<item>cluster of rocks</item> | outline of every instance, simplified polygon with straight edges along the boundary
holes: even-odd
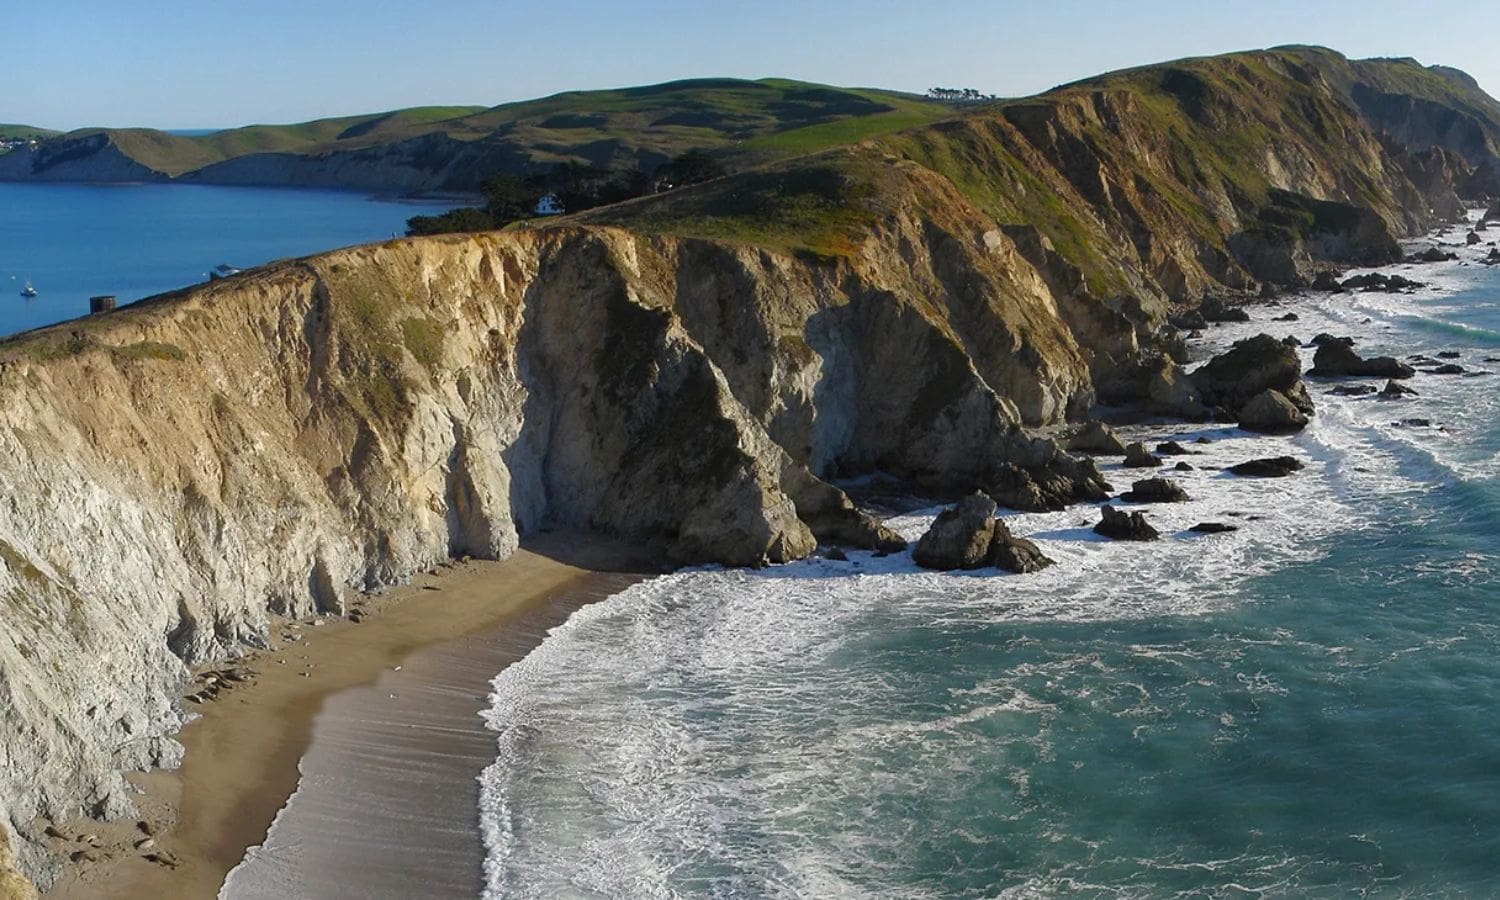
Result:
[[[1316,276],[1311,286],[1313,290],[1331,293],[1358,292],[1373,293],[1408,293],[1425,287],[1424,283],[1415,281],[1396,274],[1387,274],[1378,272],[1361,275],[1342,280],[1337,272],[1323,271]]]
[[[1409,255],[1405,261],[1409,263],[1436,263],[1459,260],[1458,254],[1450,251],[1444,251],[1434,246],[1418,253]]]
[[[1314,409],[1302,379],[1301,362],[1295,347],[1269,335],[1264,334],[1235,343],[1229,351],[1214,358],[1193,373],[1191,379],[1205,403],[1216,409],[1219,418],[1237,422],[1246,429],[1262,433],[1291,433],[1306,428]]]
[[[1053,565],[1053,561],[1045,556],[1034,542],[1013,535],[1003,521],[996,517],[997,504],[992,498],[977,492],[962,499],[953,507],[942,512],[919,541],[913,553],[913,561],[921,567],[943,571],[968,570],[992,567],[1018,574],[1034,573]]]
[[[1336,338],[1327,334],[1319,334],[1312,342],[1316,349],[1313,368],[1307,374],[1316,377],[1382,377],[1390,379],[1406,379],[1415,376],[1414,368],[1391,357],[1385,356],[1365,359],[1354,350],[1352,338]]]

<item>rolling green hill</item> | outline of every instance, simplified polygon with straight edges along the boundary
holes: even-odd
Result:
[[[888,91],[840,88],[788,80],[701,79],[622,89],[572,92],[493,107],[427,107],[285,125],[256,125],[199,136],[183,136],[147,129],[82,129],[52,138],[30,160],[31,171],[0,168],[0,178],[40,177],[79,181],[123,170],[131,176],[222,183],[272,183],[471,190],[485,177],[504,172],[523,173],[568,160],[610,168],[652,167],[687,150],[704,148],[739,167],[837,146],[954,115],[954,106],[925,98]],[[99,155],[96,170],[86,161]]]
[[[57,136],[59,132],[47,129],[24,125],[14,124],[0,124],[0,140],[18,140],[43,139]]]

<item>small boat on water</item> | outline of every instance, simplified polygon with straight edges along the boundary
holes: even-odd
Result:
[[[28,298],[36,297],[39,294],[28,279],[20,292],[20,296]]]

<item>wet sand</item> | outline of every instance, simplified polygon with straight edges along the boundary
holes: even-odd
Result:
[[[657,570],[639,552],[591,536],[546,535],[502,563],[470,562],[439,570],[370,603],[362,623],[328,619],[320,626],[285,625],[276,631],[291,638],[240,663],[256,674],[207,703],[187,707],[202,715],[179,735],[187,751],[181,770],[132,776],[144,792],[138,800],[152,836],[135,823],[72,823],[67,832],[97,835],[99,861],[76,865],[47,896],[87,898],[213,898],[249,848],[262,844],[235,877],[230,897],[477,897],[482,886],[483,849],[477,826],[478,774],[494,759],[495,739],[480,720],[494,675],[526,654],[556,625],[583,604],[602,599]],[[146,857],[165,853],[171,864]]]

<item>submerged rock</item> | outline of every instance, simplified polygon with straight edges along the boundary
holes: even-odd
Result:
[[[1230,467],[1229,471],[1236,475],[1247,477],[1286,477],[1305,468],[1304,464],[1296,458],[1288,456],[1255,459]]]
[[[1367,384],[1357,384],[1355,385],[1338,385],[1328,392],[1330,395],[1341,396],[1364,396],[1374,394],[1379,391],[1375,386]]]
[[[1188,530],[1192,532],[1206,534],[1214,534],[1229,533],[1239,531],[1238,526],[1224,523],[1211,522],[1197,523]]]
[[[1144,515],[1139,512],[1126,513],[1107,505],[1101,508],[1102,520],[1092,528],[1096,533],[1114,540],[1137,541],[1151,541],[1159,538],[1159,532],[1148,523]]]

